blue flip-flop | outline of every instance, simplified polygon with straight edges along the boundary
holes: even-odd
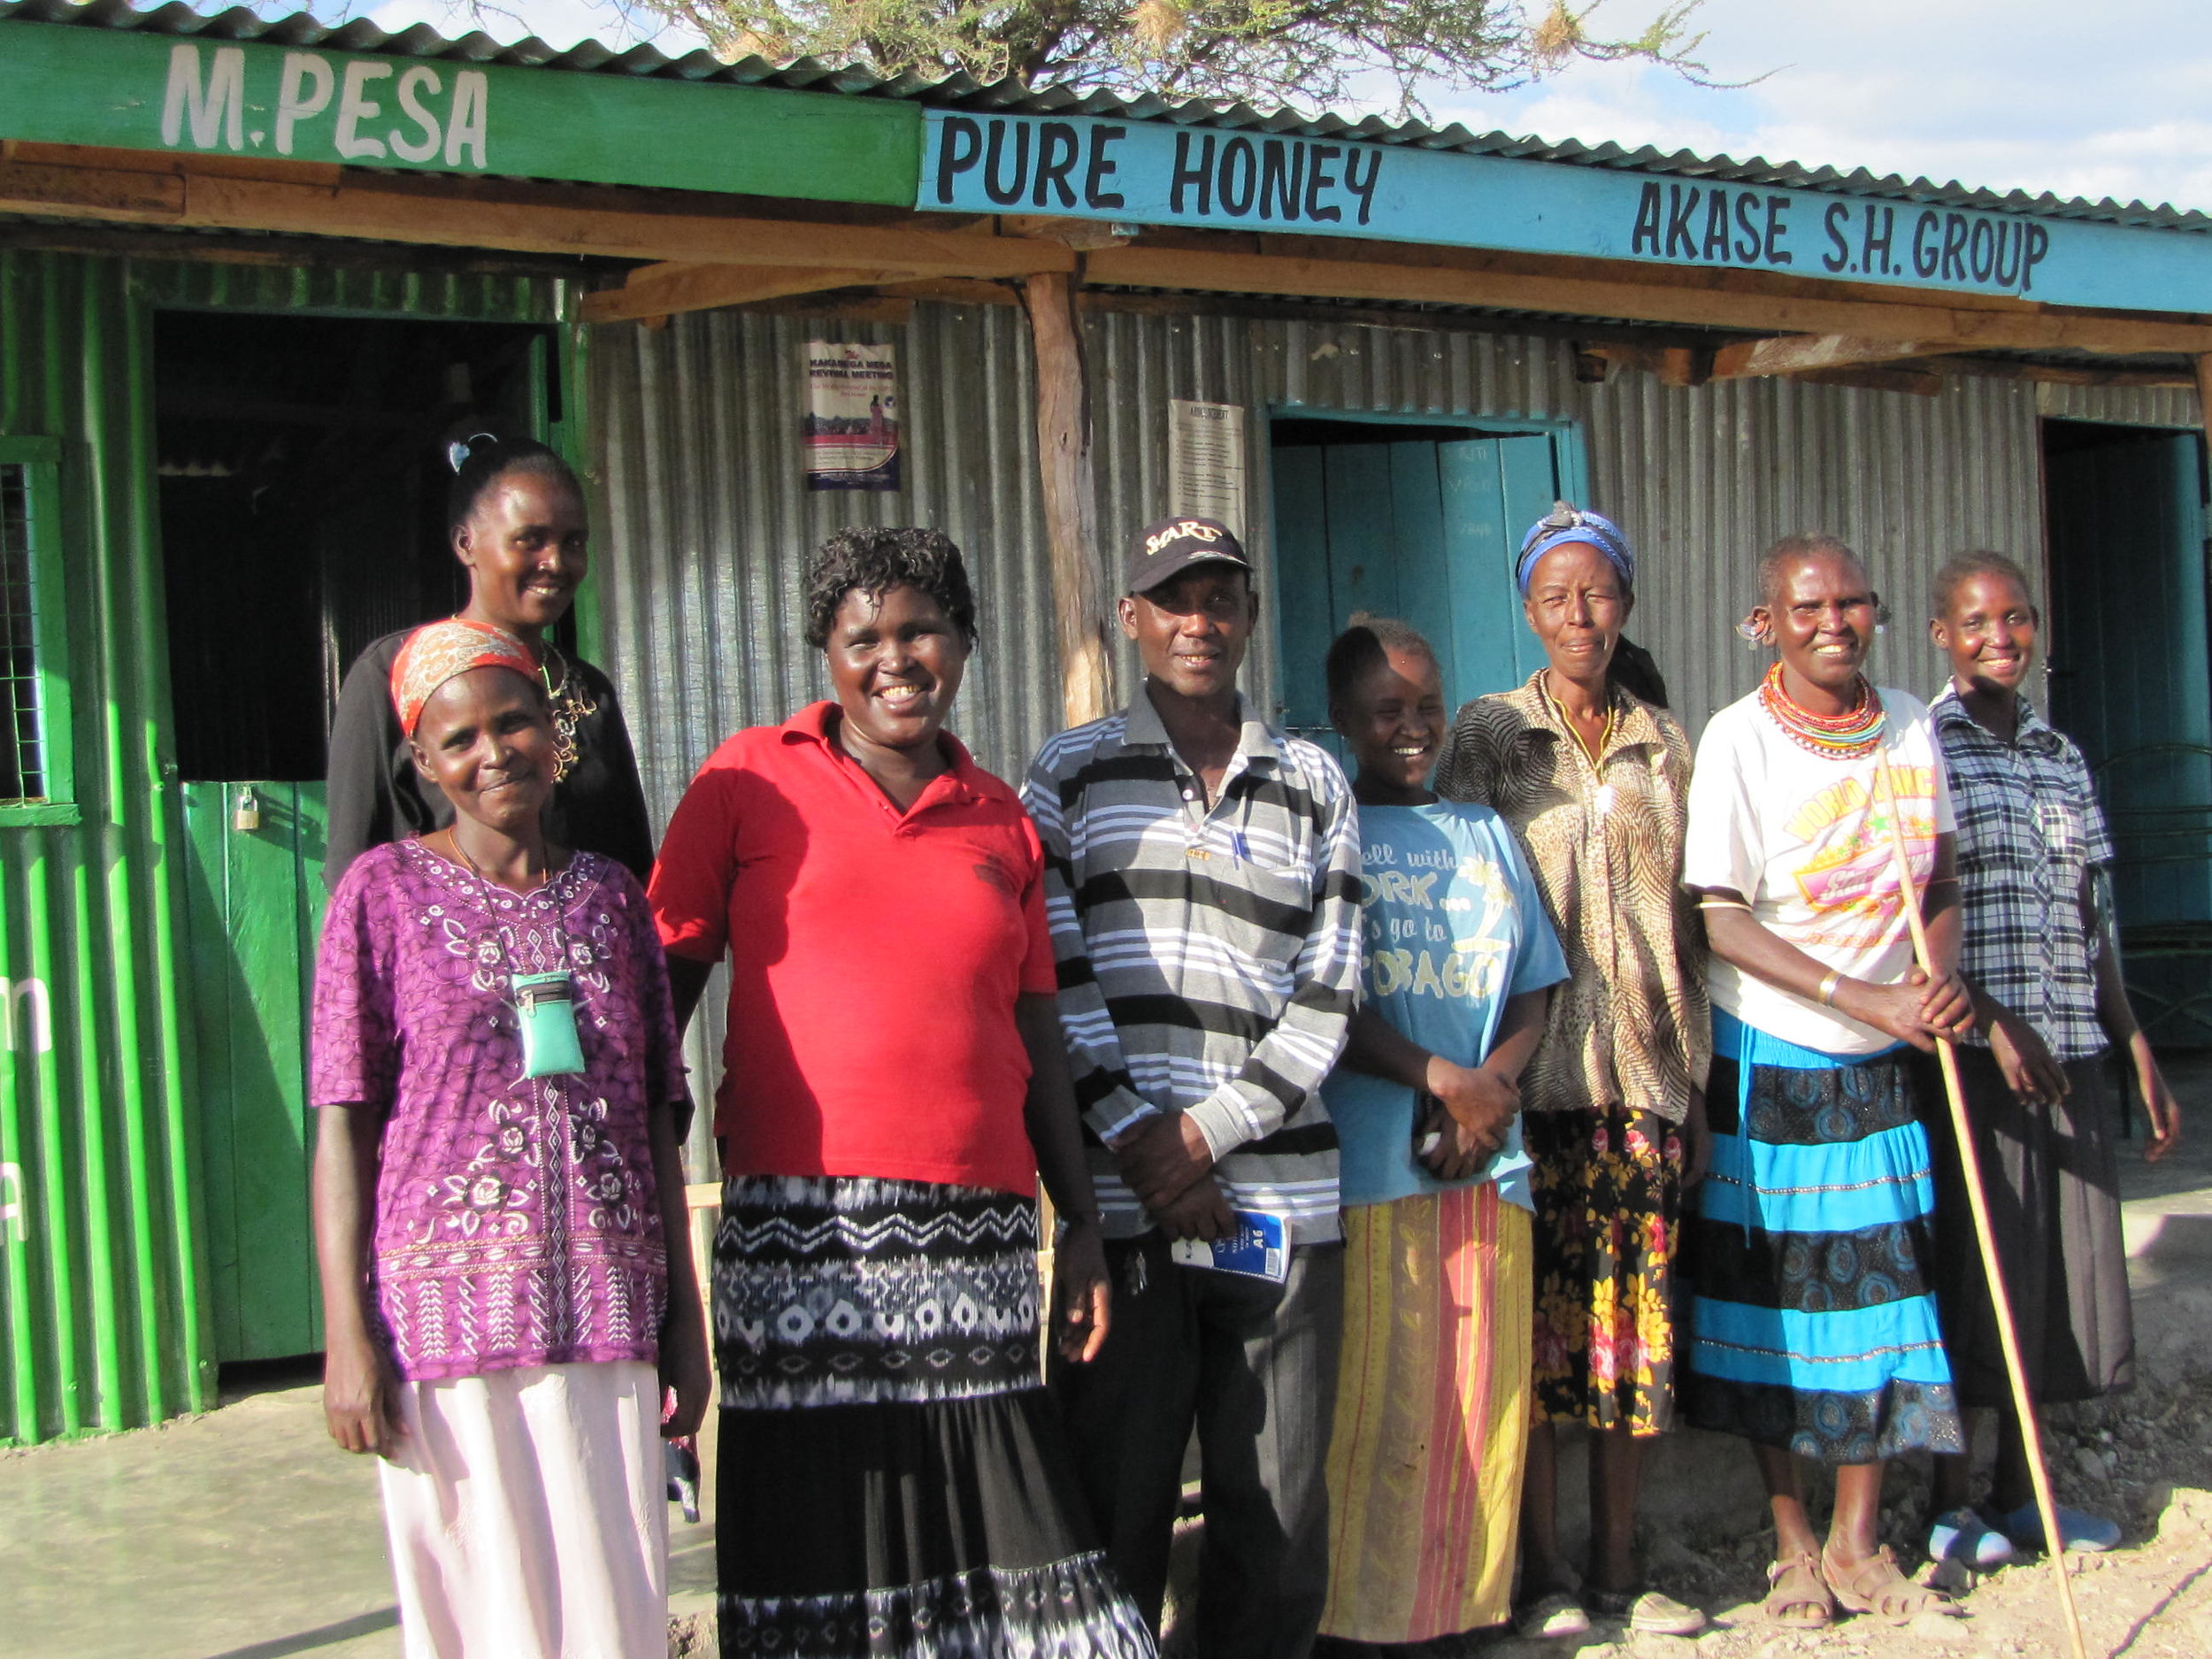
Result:
[[[2115,1548],[2122,1540],[2122,1530],[2118,1523],[2059,1504],[2055,1510],[2064,1549],[2078,1552],[2101,1553]],[[2045,1534],[2037,1506],[2031,1502],[2001,1517],[2001,1529],[2019,1548],[2039,1550],[2045,1548]]]
[[[2014,1540],[2003,1531],[1993,1526],[1970,1505],[1939,1515],[1932,1524],[1926,1551],[1932,1560],[1953,1562],[1978,1572],[1990,1571],[2011,1560],[2016,1553]]]

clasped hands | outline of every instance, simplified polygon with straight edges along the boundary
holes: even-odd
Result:
[[[1934,980],[1916,965],[1897,984],[1883,985],[1860,979],[1841,979],[1835,988],[1832,1005],[1847,1017],[1892,1035],[1924,1052],[1934,1052],[1939,1039],[1959,1040],[1973,1029],[1977,1018],[1971,991],[1955,969]]]
[[[1425,1069],[1423,1089],[1417,1094],[1416,1156],[1432,1176],[1442,1181],[1459,1181],[1476,1174],[1503,1145],[1511,1123],[1522,1105],[1517,1082],[1486,1066],[1467,1067],[1432,1056]]]
[[[1214,1162],[1211,1149],[1198,1125],[1187,1114],[1149,1116],[1117,1141],[1113,1148],[1124,1180],[1169,1239],[1213,1240],[1235,1232],[1234,1218],[1212,1174]]]

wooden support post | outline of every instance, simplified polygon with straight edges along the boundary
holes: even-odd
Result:
[[[2195,356],[2193,360],[2194,376],[2200,403],[2200,423],[2208,439],[2212,439],[2212,353]]]
[[[1052,273],[1032,275],[1025,288],[1036,362],[1038,427],[1041,478],[1064,690],[1064,716],[1070,726],[1097,718],[1116,707],[1111,657],[1105,628],[1108,581],[1099,544],[1085,354],[1075,296],[1079,280],[1066,274]]]

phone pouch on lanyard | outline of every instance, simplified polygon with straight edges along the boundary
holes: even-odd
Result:
[[[511,984],[517,1010],[525,1079],[533,1079],[580,1073],[584,1069],[575,1017],[573,986],[568,972],[511,976]]]

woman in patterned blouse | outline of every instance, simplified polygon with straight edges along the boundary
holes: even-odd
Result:
[[[2019,565],[1999,553],[1969,552],[1948,560],[1935,577],[1931,638],[1948,656],[1950,681],[1932,705],[1954,799],[1964,913],[1960,966],[1974,993],[1978,1026],[1957,1051],[2032,1393],[2042,1403],[2085,1400],[2132,1384],[2133,1340],[2117,1182],[2115,1050],[2124,1050],[2152,1120],[2146,1156],[2162,1157],[2179,1132],[2175,1102],[2131,1009],[2099,887],[2115,853],[2082,752],[2019,694],[2033,663],[2040,620]],[[1937,1458],[1931,1553],[1986,1567],[2043,1541],[1947,1114],[1930,1114],[1937,1184],[1937,1294],[1960,1404],[2000,1411],[1996,1463],[1985,1509],[1967,1508],[1968,1458]],[[2059,1525],[2068,1548],[2108,1549],[2121,1536],[2114,1522],[2062,1507]],[[1932,1066],[1924,1061],[1924,1099],[1940,1099]]]
[[[1534,1381],[1537,1407],[1524,1491],[1525,1603],[1518,1624],[1525,1636],[1568,1637],[1589,1628],[1584,1601],[1641,1629],[1686,1634],[1702,1627],[1702,1614],[1640,1586],[1632,1543],[1641,1447],[1672,1423],[1674,1340],[1668,1308],[1681,1194],[1700,1177],[1705,1156],[1702,1088],[1710,1056],[1709,1016],[1701,976],[1702,940],[1679,883],[1691,750],[1679,723],[1622,687],[1613,672],[1622,629],[1633,608],[1634,554],[1617,526],[1564,503],[1529,532],[1516,568],[1527,619],[1549,660],[1523,687],[1471,701],[1460,710],[1437,780],[1441,795],[1494,806],[1524,840],[1571,976],[1551,1002],[1546,1035],[1522,1082],[1536,1203]],[[1591,1468],[1592,1544],[1587,1595],[1558,1550],[1555,1423],[1586,1422],[1594,1432]]]
[[[661,1439],[695,1432],[711,1386],[674,1125],[683,1083],[667,979],[645,895],[634,876],[607,856],[550,841],[543,826],[557,741],[536,657],[519,638],[486,624],[455,618],[415,630],[397,656],[386,693],[426,787],[453,806],[450,825],[365,851],[341,879],[325,921],[314,990],[310,1098],[319,1110],[313,1196],[326,1331],[325,1415],[344,1449],[376,1455],[408,1653],[657,1659],[666,1651],[666,1526]],[[677,1403],[664,1425],[664,1382]]]

